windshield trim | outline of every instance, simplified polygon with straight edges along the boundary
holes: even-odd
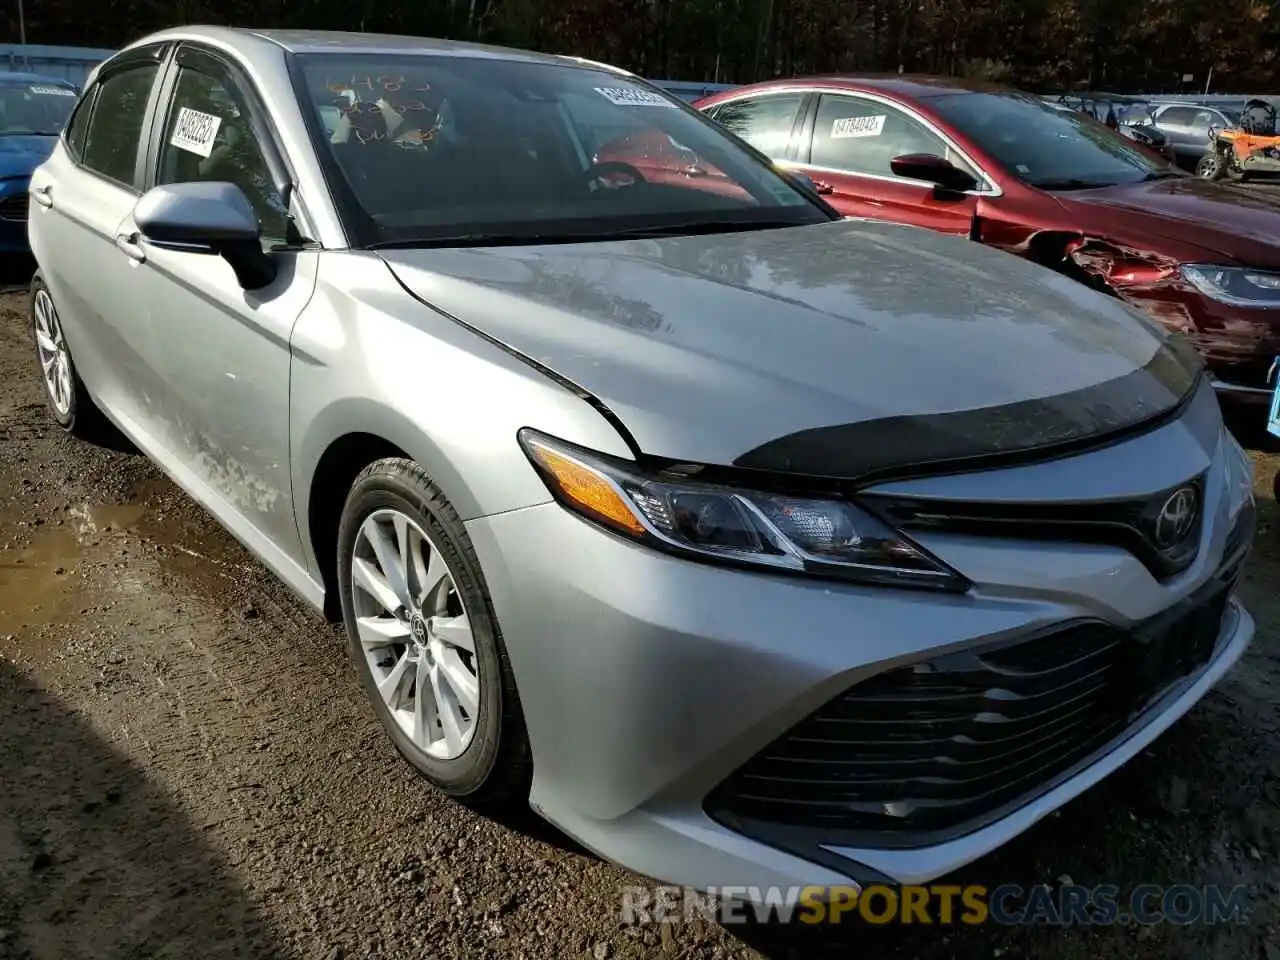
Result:
[[[307,64],[332,57],[373,55],[362,50],[335,50],[331,52],[285,52],[286,67],[310,143],[350,249],[370,250],[395,239],[363,208],[337,161],[320,118],[309,107],[311,101],[305,70]],[[613,76],[661,96],[721,138],[740,148],[747,160],[777,177],[808,204],[789,208],[796,212],[797,226],[804,225],[801,211],[817,212],[830,222],[842,220],[842,215],[820,196],[799,186],[784,175],[784,170],[760,152],[741,142],[688,103],[644,79],[602,64],[585,62],[546,65],[562,69],[574,69]],[[612,221],[618,231],[661,229],[662,223],[648,223],[649,215],[639,215]],[[536,221],[539,233],[580,233],[572,228],[576,220]],[[471,225],[476,233],[511,233],[512,223],[480,222]],[[417,58],[428,61],[438,58],[429,51],[408,51],[394,55],[400,59]],[[574,242],[607,242],[609,231],[596,231],[601,236]],[[669,221],[688,220],[688,212],[661,215]],[[780,208],[759,211],[773,221],[779,219]],[[442,232],[459,235],[458,225],[440,227]],[[451,55],[449,59],[487,59],[482,56]],[[733,211],[734,216],[749,218],[746,211]],[[702,214],[714,222],[716,212]],[[424,237],[423,243],[431,242],[430,237]]]

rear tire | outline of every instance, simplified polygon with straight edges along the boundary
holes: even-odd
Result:
[[[53,297],[38,272],[30,281],[29,314],[47,406],[54,421],[67,433],[79,439],[96,441],[106,436],[111,426],[89,394],[76,369]]]
[[[448,795],[476,804],[528,797],[532,766],[529,745],[513,673],[476,553],[457,513],[418,464],[405,459],[390,458],[374,462],[356,477],[344,507],[338,534],[338,580],[349,653],[377,715],[398,751],[420,774]]]

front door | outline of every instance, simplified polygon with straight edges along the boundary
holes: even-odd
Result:
[[[941,193],[930,183],[904,178],[892,172],[891,160],[905,154],[930,154],[940,156],[977,176],[981,175],[936,132],[904,111],[882,101],[852,95],[820,93],[809,144],[802,146],[797,167],[811,178],[832,205],[845,216],[862,217],[909,224],[958,235],[968,235],[979,198],[975,191],[958,195]]]
[[[293,511],[289,459],[290,336],[295,322],[315,290],[318,253],[290,245],[289,213],[266,157],[266,129],[258,99],[248,94],[248,84],[234,65],[209,52],[189,47],[178,50],[174,83],[159,116],[153,178],[158,185],[195,181],[230,181],[242,189],[259,216],[264,244],[280,267],[276,279],[263,290],[245,291],[222,257],[162,249],[142,243],[145,293],[140,302],[149,313],[154,336],[148,347],[149,366],[166,387],[162,407],[152,411],[162,446],[174,453],[186,484],[200,493],[242,539],[263,550],[263,540],[297,562],[302,553]]]

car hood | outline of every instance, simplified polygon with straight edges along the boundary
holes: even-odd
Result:
[[[1198,360],[1126,306],[1052,272],[978,244],[920,229],[858,220],[812,226],[672,238],[518,247],[384,251],[386,261],[405,288],[417,298],[570,381],[608,407],[644,454],[675,460],[844,477],[913,469],[926,462],[1011,454],[1093,439],[1165,413],[1184,399],[1198,376]]]
[[[50,155],[57,140],[57,136],[25,135],[0,135],[0,180],[30,175],[34,168],[45,161]]]
[[[1213,182],[1193,177],[1181,177],[1087,191],[1054,194],[1060,203],[1084,222],[1089,221],[1088,209],[1102,207],[1123,214],[1127,230],[1133,233],[1153,235],[1199,247],[1231,262],[1247,263],[1252,266],[1280,267],[1280,197],[1237,185]]]

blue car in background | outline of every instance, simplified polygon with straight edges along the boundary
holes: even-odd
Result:
[[[77,87],[65,80],[26,73],[0,72],[0,253],[27,252],[28,186],[31,172],[49,156],[78,96]]]

